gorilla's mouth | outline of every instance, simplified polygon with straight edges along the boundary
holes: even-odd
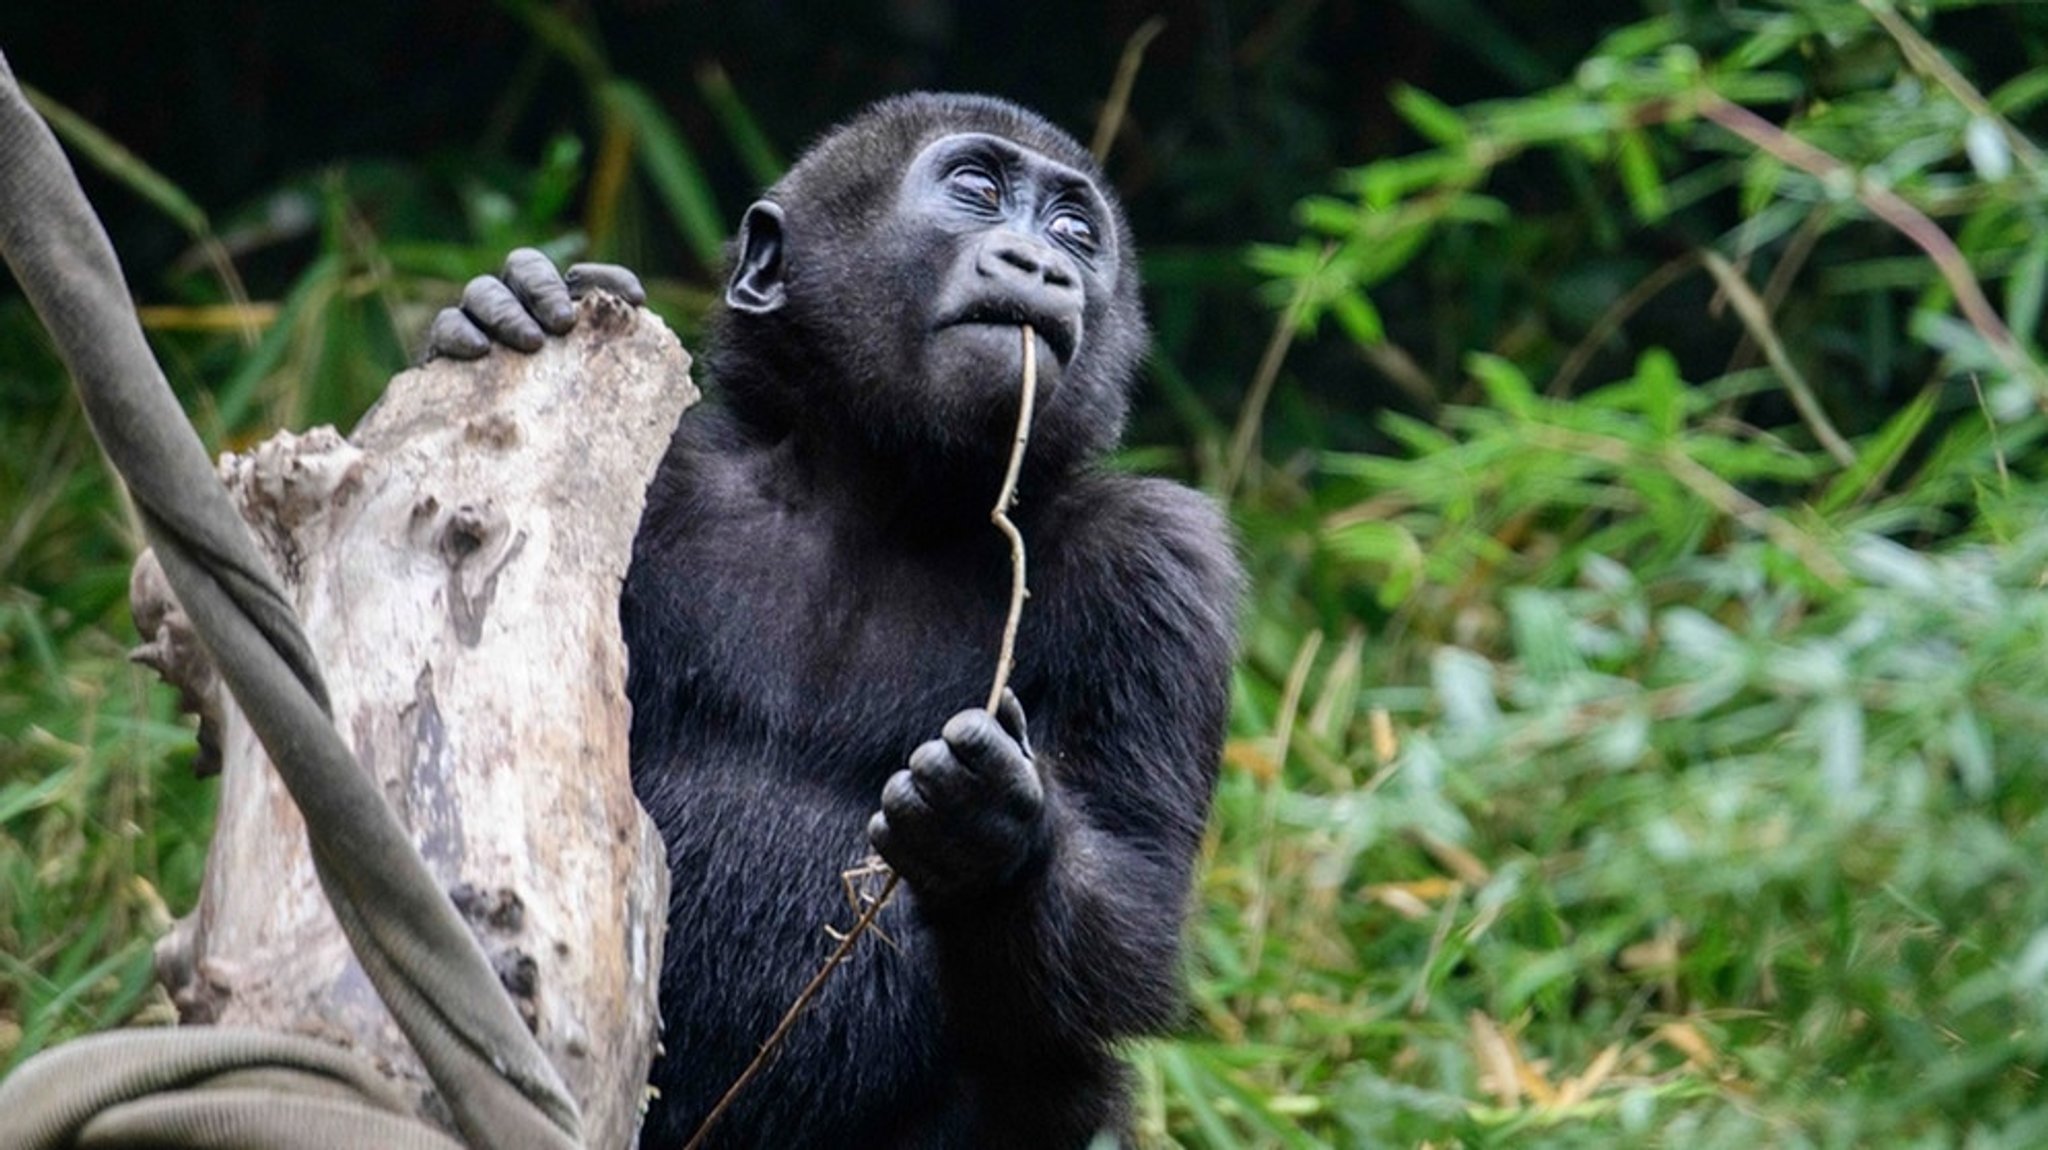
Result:
[[[1070,362],[1075,350],[1077,321],[1036,312],[1017,301],[994,299],[977,301],[942,319],[935,327],[940,330],[952,327],[970,325],[1015,327],[1028,324],[1045,340],[1062,366]]]

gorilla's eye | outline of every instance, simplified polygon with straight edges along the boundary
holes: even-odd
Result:
[[[1094,252],[1099,245],[1095,225],[1086,215],[1072,208],[1060,209],[1049,221],[1047,227],[1050,234],[1057,239],[1086,252]]]
[[[951,170],[945,178],[954,196],[963,203],[978,208],[994,208],[999,206],[1001,198],[1001,186],[989,172],[977,166],[964,164]]]

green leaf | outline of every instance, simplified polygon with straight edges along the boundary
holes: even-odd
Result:
[[[1850,506],[1890,474],[1917,441],[1935,413],[1938,395],[1936,389],[1929,388],[1889,419],[1879,431],[1864,442],[1854,463],[1834,478],[1816,501],[1816,509],[1825,516],[1833,515]]]
[[[1517,365],[1505,358],[1481,352],[1472,352],[1465,359],[1466,368],[1480,383],[1496,407],[1520,419],[1533,419],[1537,415],[1540,401],[1532,384]]]
[[[1444,712],[1445,721],[1451,728],[1484,734],[1495,730],[1501,722],[1501,712],[1493,689],[1493,664],[1474,652],[1444,645],[1432,653],[1430,664],[1433,687]]]
[[[1529,146],[1573,141],[1586,135],[1615,132],[1626,111],[1558,95],[1486,105],[1478,115],[1478,126],[1485,132],[1498,135],[1512,143]]]
[[[1479,175],[1473,163],[1461,153],[1448,150],[1432,150],[1415,154],[1379,160],[1347,172],[1342,181],[1370,208],[1385,210],[1418,192],[1433,190],[1463,182]]]
[[[4,825],[25,813],[49,803],[62,795],[71,785],[71,776],[66,772],[50,772],[32,784],[12,784],[0,788],[0,825]]]
[[[1952,713],[1946,733],[1949,752],[1955,764],[1958,780],[1968,794],[1979,799],[1989,796],[1995,785],[1995,769],[1991,746],[1982,724],[1973,710],[1965,706]]]
[[[1156,1062],[1163,1078],[1181,1104],[1187,1107],[1206,1144],[1214,1150],[1226,1150],[1244,1145],[1236,1136],[1214,1104],[1212,1078],[1198,1070],[1186,1047],[1179,1045],[1163,1045],[1156,1048]]]
[[[2037,336],[2044,303],[2044,281],[2048,281],[2048,229],[2034,236],[2015,265],[2007,286],[2006,319],[2017,342],[2023,345],[2032,344]]]
[[[1424,573],[1424,554],[1413,534],[1398,523],[1386,521],[1366,521],[1347,524],[1329,533],[1324,539],[1331,552],[1347,559],[1372,565],[1378,583],[1376,597],[1381,605],[1391,609],[1406,601]]]
[[[1684,427],[1686,416],[1686,389],[1675,358],[1668,350],[1660,347],[1646,348],[1637,361],[1633,378],[1639,408],[1660,440],[1674,439]]]
[[[1333,197],[1313,196],[1303,200],[1297,205],[1296,214],[1305,227],[1326,235],[1342,237],[1361,231],[1370,226],[1360,205]]]
[[[1658,16],[1622,27],[1603,36],[1593,54],[1595,57],[1626,61],[1646,57],[1669,46],[1683,34],[1683,25],[1672,16]]]
[[[630,81],[614,80],[603,85],[604,103],[611,113],[622,117],[633,129],[641,162],[700,266],[714,276],[722,270],[726,227],[700,163],[669,117],[643,89]]]
[[[1862,707],[1855,698],[1847,695],[1835,695],[1822,700],[1811,713],[1810,728],[1819,750],[1819,767],[1822,782],[1834,797],[1838,808],[1844,806],[1859,787],[1863,772],[1865,728],[1865,715]]]
[[[1786,170],[1782,164],[1761,153],[1756,153],[1744,164],[1741,183],[1740,208],[1744,215],[1752,217],[1761,212],[1777,195]]]
[[[1445,146],[1461,146],[1469,140],[1469,131],[1462,117],[1450,107],[1418,88],[1404,83],[1395,85],[1391,97],[1394,108],[1419,134],[1434,143]]]
[[[273,323],[217,393],[217,416],[223,429],[240,430],[253,415],[260,397],[260,385],[272,375],[296,341],[305,337],[310,317],[318,313],[336,289],[336,281],[343,273],[345,263],[339,253],[325,252],[308,265],[285,298]]]
[[[2011,173],[2013,166],[2012,152],[2001,125],[1987,116],[1975,116],[1968,121],[1964,131],[1964,147],[1971,164],[1981,179],[1992,182],[2003,180]]]
[[[1530,681],[1540,684],[1558,684],[1585,668],[1573,642],[1571,615],[1557,597],[1545,592],[1524,588],[1510,592],[1507,599],[1507,609],[1517,661]]]
[[[2048,101],[2048,68],[2037,67],[2022,73],[1991,91],[1987,99],[1992,108],[2000,114],[2009,118],[2023,115],[2039,104]]]
[[[723,67],[714,61],[701,65],[696,72],[697,86],[756,184],[766,186],[775,182],[786,169],[786,163],[770,141],[744,100],[740,97]]]
[[[1640,129],[1630,129],[1620,136],[1616,159],[1622,183],[1636,217],[1645,223],[1662,219],[1669,207],[1662,179],[1647,134]]]
[[[1379,313],[1363,290],[1354,289],[1340,293],[1329,301],[1330,309],[1346,333],[1360,346],[1372,347],[1384,342],[1384,330]]]
[[[564,132],[549,141],[540,166],[528,182],[523,210],[519,214],[524,228],[531,233],[545,230],[567,210],[584,176],[582,140]]]
[[[1804,22],[1796,17],[1781,14],[1765,17],[1754,29],[1751,35],[1723,58],[1722,64],[1727,70],[1747,72],[1763,67],[1797,47],[1810,33]]]
[[[1246,262],[1253,268],[1267,277],[1284,280],[1303,280],[1315,274],[1323,259],[1320,245],[1303,242],[1291,247],[1272,245],[1255,245],[1246,250]]]

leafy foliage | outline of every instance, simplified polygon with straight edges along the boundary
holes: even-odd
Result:
[[[2032,696],[2048,667],[2044,614],[2038,273],[2044,170],[2019,128],[2045,73],[2011,76],[1985,96],[1906,17],[1876,2],[1675,10],[1611,34],[1565,87],[1455,110],[1413,91],[1395,99],[1427,147],[1352,171],[1301,205],[1302,240],[1253,255],[1303,332],[1329,321],[1429,413],[1382,417],[1388,452],[1308,452],[1260,477],[1243,503],[1263,579],[1206,897],[1202,1010],[1216,1041],[1151,1049],[1156,1124],[1196,1145],[2036,1145],[2048,1127],[2037,1087],[2048,920],[2042,869],[2048,729]],[[1379,297],[1410,298],[1421,280],[1462,353],[1448,384],[1382,320]],[[1517,212],[1533,168],[1564,176],[1575,197],[1559,212]],[[1633,282],[1602,266],[1658,245],[1677,252]],[[1846,54],[1865,60],[1850,82],[1813,61]],[[1690,288],[1701,297],[1674,319],[1651,305]],[[1986,285],[2004,307],[1972,312],[1960,293]]]

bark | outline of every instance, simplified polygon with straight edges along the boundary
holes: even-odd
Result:
[[[591,1147],[631,1146],[658,1031],[657,995],[668,870],[660,836],[633,798],[628,775],[626,661],[616,607],[647,485],[681,410],[695,399],[687,355],[657,318],[603,295],[584,300],[577,330],[530,357],[499,350],[477,363],[442,361],[402,374],[346,441],[329,428],[279,436],[245,454],[222,457],[221,474],[293,597],[332,689],[335,722],[410,829],[429,869],[471,923],[502,981],[578,1100]],[[199,903],[157,946],[158,971],[185,1021],[311,1033],[366,1053],[419,1095],[422,1114],[447,1120],[414,1057],[351,955],[316,882],[299,814],[145,554],[132,584],[143,660],[163,672],[202,720],[201,747],[219,749],[220,813]]]

